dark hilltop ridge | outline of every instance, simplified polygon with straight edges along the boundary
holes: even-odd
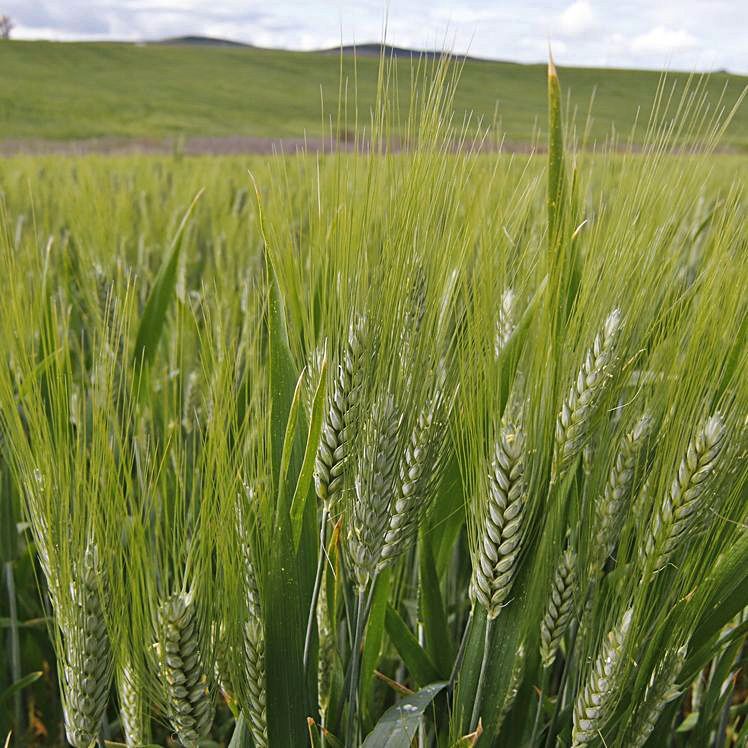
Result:
[[[356,55],[360,57],[379,57],[383,52],[387,57],[404,58],[419,58],[434,59],[443,56],[446,52],[439,50],[423,50],[407,48],[374,42],[368,42],[360,44],[350,44],[320,49],[306,50],[311,53],[324,54],[333,54]],[[197,35],[184,35],[186,36],[171,37],[159,40],[144,42],[148,44],[169,45],[175,46],[228,47],[262,49],[255,45],[228,39]],[[461,61],[481,61],[481,58],[474,57],[467,55],[448,55],[454,59]]]
[[[185,36],[171,37],[159,40],[146,42],[148,44],[170,45],[177,46],[229,47],[256,48],[254,45],[232,40],[198,35],[187,35]]]
[[[346,45],[317,50],[318,52],[328,54],[339,54],[342,50],[343,54],[353,54],[363,57],[377,57],[384,52],[385,56],[399,58],[421,57],[429,59],[439,58],[446,54],[455,60],[464,61],[481,61],[481,58],[474,57],[467,55],[457,55],[438,50],[423,50],[406,48],[374,42],[355,45]]]

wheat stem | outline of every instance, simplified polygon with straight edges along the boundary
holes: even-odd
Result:
[[[19,634],[19,624],[14,569],[14,562],[10,560],[4,563],[5,578],[8,597],[9,615],[10,671],[12,682],[16,683],[22,678],[21,661],[21,654]],[[22,722],[22,707],[21,694],[19,690],[13,696],[13,717],[16,730],[20,733],[23,729]],[[8,502],[8,496],[2,499]]]
[[[470,732],[474,731],[477,727],[480,717],[480,713],[482,705],[483,692],[487,673],[488,664],[490,657],[491,636],[494,618],[487,618],[486,623],[484,637],[483,653],[479,675],[474,697],[473,709],[470,724]]]
[[[538,695],[538,702],[535,715],[529,744],[532,748],[535,744],[536,738],[542,712],[543,702],[544,696],[548,689],[549,685],[551,672],[549,667],[543,664],[541,678],[541,683]]]
[[[305,639],[303,658],[303,665],[305,669],[308,665],[314,623],[317,613],[318,602],[324,569],[326,546],[326,533],[329,510],[327,504],[323,504],[321,518],[319,538],[318,557],[316,569],[314,586],[308,616]]]
[[[356,744],[358,728],[358,690],[359,672],[366,605],[366,588],[359,586],[356,607],[356,618],[355,631],[351,656],[351,661],[349,691],[349,708],[346,732],[346,746],[352,746]]]
[[[475,604],[473,603],[470,608],[468,619],[466,623],[450,676],[448,684],[448,690],[450,693],[453,689],[463,662],[467,647],[470,632],[474,618]]]

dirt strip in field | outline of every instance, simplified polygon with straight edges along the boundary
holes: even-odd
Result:
[[[20,155],[65,155],[74,156],[92,154],[115,155],[184,155],[188,156],[215,155],[258,155],[278,153],[292,154],[297,152],[322,153],[337,151],[368,151],[369,141],[357,144],[351,139],[293,138],[275,138],[237,135],[233,136],[198,136],[182,138],[147,138],[135,139],[108,137],[79,140],[12,139],[0,140],[0,157]],[[455,142],[454,148],[476,152],[497,153],[541,154],[546,152],[545,145],[516,141],[483,140]],[[745,155],[747,150],[729,145],[720,145],[710,151],[717,154]],[[641,147],[636,144],[616,149],[622,152],[642,152]],[[391,153],[403,150],[403,145],[397,141],[391,141],[388,149]],[[674,147],[671,152],[677,154],[693,152],[687,147]],[[590,144],[585,150],[594,152],[600,150],[599,144]],[[705,149],[697,146],[695,150],[702,153]]]
[[[318,138],[275,138],[238,136],[195,137],[155,139],[127,139],[110,137],[82,140],[0,139],[0,156],[29,155],[74,155],[96,154],[119,155],[144,154],[163,155],[175,154],[191,155],[230,155],[311,152],[352,151],[357,147],[352,140],[334,140]],[[530,153],[533,149],[529,144],[503,142],[501,149],[506,152]],[[472,149],[491,151],[499,150],[497,144],[484,142],[479,145],[475,144]],[[392,143],[389,150],[401,150],[401,144]],[[360,143],[357,148],[364,150]]]

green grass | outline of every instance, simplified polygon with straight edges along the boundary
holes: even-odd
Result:
[[[338,104],[340,61],[335,54],[182,46],[137,46],[132,44],[23,42],[0,43],[0,69],[4,78],[0,93],[0,139],[17,138],[71,139],[100,137],[153,138],[181,135],[292,137],[323,134],[321,95],[327,114],[335,116]],[[538,123],[544,127],[545,66],[470,61],[465,64],[455,103],[456,118],[468,111],[490,123],[497,114],[502,131],[511,142],[532,143]],[[641,120],[646,123],[662,73],[650,71],[568,68],[560,71],[581,125],[594,95],[591,136],[598,141],[609,136],[612,127],[625,136],[630,132],[639,111]],[[360,117],[365,121],[376,94],[378,60],[371,58],[359,59],[356,84]],[[747,78],[715,72],[703,85],[709,100],[715,105],[724,91],[724,100],[731,107],[748,83]],[[741,107],[723,140],[725,145],[748,148],[748,107]],[[397,62],[399,86],[405,102],[410,86],[410,61]],[[353,91],[353,58],[345,58],[343,68]],[[668,82],[683,82],[688,76],[679,73],[668,76]]]

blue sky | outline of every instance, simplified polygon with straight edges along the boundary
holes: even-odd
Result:
[[[336,0],[312,2],[297,0],[13,0],[0,0],[0,11],[10,15],[16,25],[15,38],[82,39],[151,39],[188,34],[220,36],[264,46],[297,49],[311,49],[381,39],[386,11],[388,20],[387,38],[392,44],[421,48],[445,47],[483,57],[530,62],[545,60],[549,39],[559,64],[576,65],[712,70],[723,68],[748,75],[748,0],[531,0],[519,1],[457,0]]]

